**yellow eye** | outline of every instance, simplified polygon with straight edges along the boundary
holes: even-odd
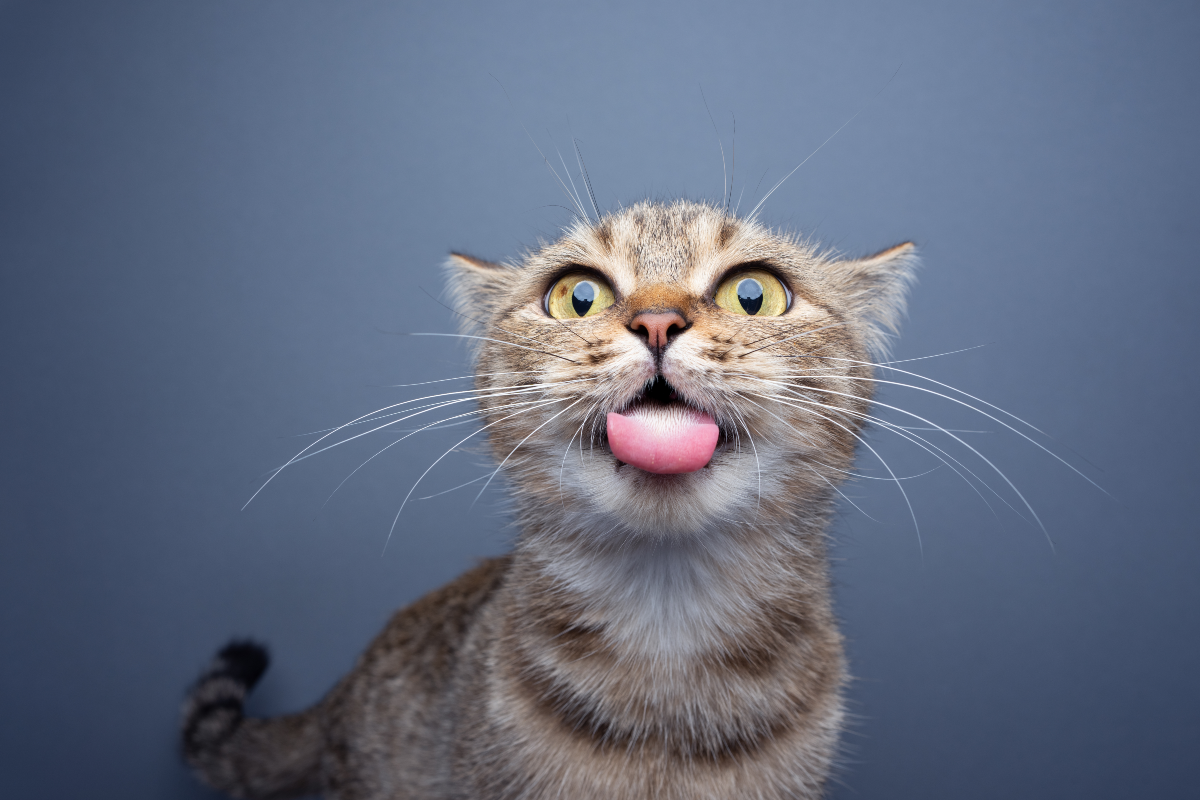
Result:
[[[611,306],[616,301],[611,288],[602,279],[590,274],[571,273],[561,278],[554,285],[547,298],[547,308],[551,316],[558,319],[574,319],[594,315]]]
[[[760,316],[777,316],[784,313],[788,306],[788,294],[782,283],[772,274],[763,270],[746,270],[735,273],[722,282],[716,293],[715,301],[718,306],[736,314]]]

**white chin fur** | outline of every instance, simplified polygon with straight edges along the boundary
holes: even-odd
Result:
[[[578,490],[568,494],[589,499],[591,508],[585,513],[593,517],[597,528],[611,529],[616,524],[624,535],[677,536],[702,533],[740,521],[750,521],[756,513],[760,464],[764,491],[770,470],[768,455],[760,452],[757,461],[754,453],[720,447],[708,466],[695,472],[666,475],[651,474],[629,465],[622,465],[606,451],[585,455],[573,465],[567,464],[563,482],[577,484]]]

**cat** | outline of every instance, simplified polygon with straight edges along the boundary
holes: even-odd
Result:
[[[476,349],[476,398],[493,453],[511,485],[520,533],[511,554],[490,560],[397,613],[345,677],[309,711],[271,719],[244,718],[242,701],[266,668],[266,652],[257,644],[236,641],[222,650],[186,700],[182,734],[185,757],[203,781],[235,797],[276,798],[315,794],[342,800],[405,798],[723,799],[819,798],[837,758],[846,670],[830,594],[825,538],[838,485],[850,472],[872,398],[872,364],[901,319],[917,256],[910,242],[862,259],[842,259],[713,203],[646,201],[574,226],[511,267],[455,253],[448,261],[450,296]]]

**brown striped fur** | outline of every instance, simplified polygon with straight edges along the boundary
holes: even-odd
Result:
[[[185,751],[204,779],[238,797],[264,797],[319,790],[331,798],[499,798],[596,800],[819,797],[834,761],[843,718],[844,664],[829,592],[824,538],[835,486],[850,468],[870,398],[869,361],[896,324],[915,257],[908,243],[863,260],[844,260],[707,204],[646,202],[576,227],[511,267],[453,255],[448,268],[455,306],[479,340],[477,385],[493,451],[508,475],[521,534],[512,554],[486,563],[396,614],[353,669],[322,702],[301,716],[279,720],[240,720],[240,699],[252,681],[232,684],[219,662],[198,685],[187,715],[189,730],[203,730],[206,707],[228,715]],[[622,409],[658,376],[716,419],[723,435],[710,465],[692,474],[653,475],[615,461],[604,442],[605,413]],[[713,304],[715,287],[730,270],[747,262],[766,266],[782,277],[795,298],[783,317],[735,316]],[[602,314],[559,322],[546,315],[542,299],[558,275],[581,266],[603,274],[613,286],[616,303]],[[678,311],[688,324],[661,353],[653,353],[628,325],[641,311]],[[273,779],[286,752],[312,755],[303,778]],[[768,380],[807,374],[787,405],[762,397],[786,393]],[[279,731],[279,753],[262,750],[271,729]],[[514,399],[556,401],[505,410]]]

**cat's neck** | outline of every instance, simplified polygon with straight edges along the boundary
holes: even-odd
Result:
[[[514,556],[502,595],[487,679],[508,711],[520,718],[513,729],[538,731],[547,736],[601,740],[624,751],[641,752],[644,747],[682,755],[687,762],[758,750],[790,738],[812,739],[817,728],[835,730],[840,717],[841,645],[830,606],[821,515],[813,516],[810,527],[733,526],[687,537],[607,542],[557,531],[527,531]]]
[[[597,538],[594,531],[528,531],[516,553],[516,567],[528,589],[530,603],[549,594],[560,599],[562,609],[576,609],[577,623],[604,632],[605,643],[624,658],[645,658],[655,661],[687,661],[726,647],[729,642],[751,631],[770,629],[781,608],[791,615],[822,617],[829,612],[822,514],[806,525],[793,517],[785,523],[730,523],[687,536]]]

